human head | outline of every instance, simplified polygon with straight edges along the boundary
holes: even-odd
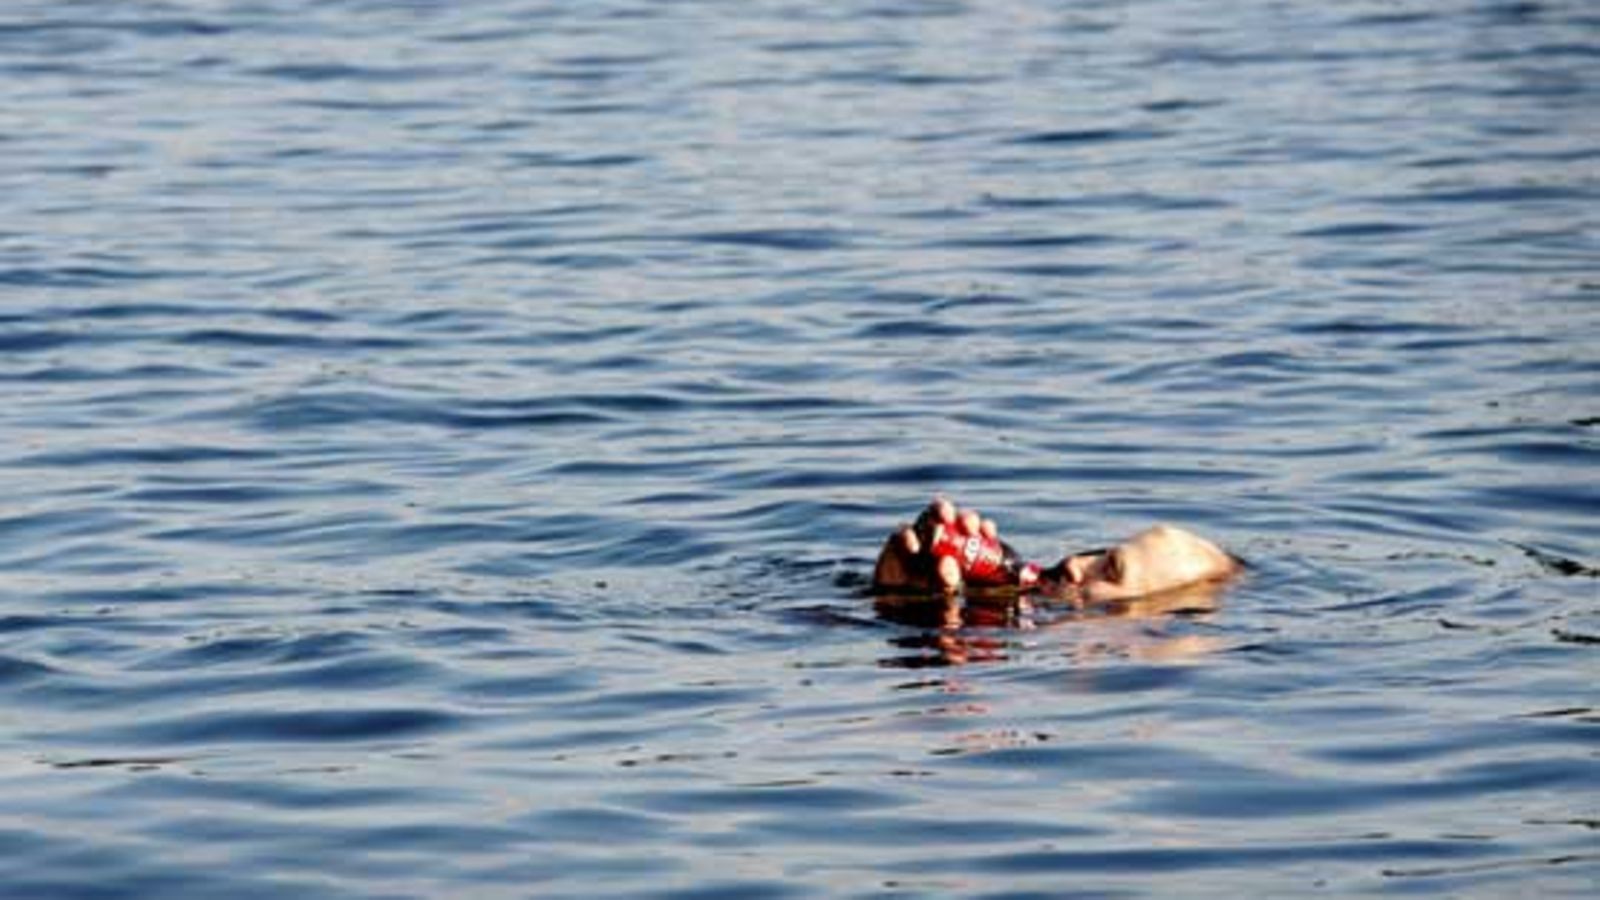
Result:
[[[1057,571],[1060,581],[1088,601],[1097,602],[1120,600],[1151,595],[1196,583],[1220,581],[1238,574],[1243,569],[1240,561],[1203,538],[1171,525],[1156,525],[1112,547],[1069,556],[1061,561]]]

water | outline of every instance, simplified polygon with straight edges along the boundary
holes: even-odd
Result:
[[[1589,3],[839,2],[34,2],[0,12],[0,859],[6,897],[677,896],[1592,895],[1596,882],[1600,460],[1600,18]],[[1036,559],[1169,519],[1206,533],[1253,561],[1253,574],[1210,613],[1040,611],[947,629],[880,616],[860,589],[878,540],[937,489],[984,508]]]

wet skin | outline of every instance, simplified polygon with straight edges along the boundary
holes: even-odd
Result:
[[[1039,590],[1067,595],[1075,600],[1098,603],[1145,597],[1191,585],[1227,581],[1243,569],[1238,560],[1209,541],[1173,525],[1155,525],[1111,547],[1070,555],[1042,573]],[[943,498],[936,498],[914,525],[903,526],[887,538],[874,570],[874,587],[880,591],[958,591],[964,586],[960,564],[952,557],[933,558],[927,551],[936,528],[953,527],[999,540],[995,523],[970,510],[958,510]]]

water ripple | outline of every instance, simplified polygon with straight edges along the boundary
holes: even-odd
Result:
[[[1576,0],[1430,4],[1047,4],[1035,0],[698,4],[633,2],[118,4],[17,0],[0,17],[6,125],[0,132],[0,702],[8,709],[0,881],[15,896],[1060,896],[1240,894],[1413,892],[1590,896],[1593,892],[1596,607],[1596,273],[1595,14]],[[1197,529],[1251,561],[1249,576],[1223,593],[1081,607],[1042,598],[878,603],[867,588],[879,542],[938,491],[979,506],[1030,559],[1106,544],[1160,519]]]

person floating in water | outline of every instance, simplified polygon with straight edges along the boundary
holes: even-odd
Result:
[[[996,524],[971,510],[959,510],[945,498],[935,498],[912,525],[903,526],[888,537],[879,555],[873,574],[874,588],[881,592],[941,590],[950,594],[964,588],[1010,588],[1060,593],[1081,601],[1099,603],[1143,597],[1196,584],[1222,582],[1242,572],[1242,562],[1205,539],[1172,525],[1155,525],[1112,547],[1071,554],[1047,569],[1022,560],[1011,546],[1000,540]]]

